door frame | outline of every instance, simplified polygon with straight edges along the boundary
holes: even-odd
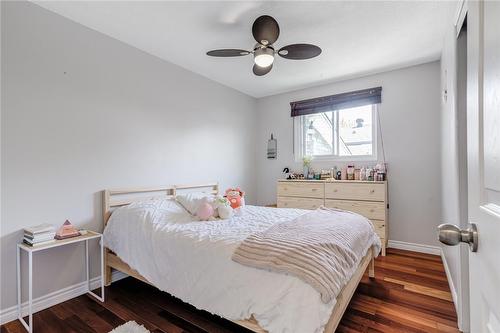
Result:
[[[457,315],[459,329],[463,332],[470,332],[470,326],[469,271],[469,251],[467,246],[459,245],[459,256],[458,269],[459,273],[456,300],[455,299]],[[455,36],[458,41],[459,36],[468,13],[468,4],[466,0],[462,0],[458,6],[454,21],[455,29]],[[457,143],[459,140],[460,120],[461,122],[459,113],[464,111],[460,106],[459,102],[458,75],[458,67],[457,65],[454,86],[456,92],[455,97],[457,128]],[[458,223],[460,228],[466,228],[468,221],[468,214],[464,214],[463,212],[459,212],[459,219]],[[460,152],[457,150],[458,155],[457,162],[466,165],[458,165],[458,168],[467,168],[467,156],[465,156],[465,161],[460,161]],[[459,197],[459,207],[463,205],[468,206],[468,195],[464,197]],[[467,169],[465,169],[466,172],[465,179],[459,181],[459,188],[461,192],[464,189],[462,181],[465,182],[465,191],[467,184]],[[456,63],[458,64],[458,43],[455,43],[455,47]],[[465,104],[465,110],[467,113],[467,101]],[[465,102],[467,97],[467,88],[465,94]],[[469,72],[466,67],[465,72]]]

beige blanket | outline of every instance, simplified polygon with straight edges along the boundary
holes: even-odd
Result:
[[[361,260],[370,247],[374,247],[374,253],[378,253],[380,249],[380,239],[376,234],[370,221],[360,215],[345,211],[323,208],[306,213],[293,220],[275,225],[263,232],[253,234],[244,240],[234,252],[232,259],[241,264],[253,267],[296,276],[316,289],[321,295],[322,302],[328,303],[336,297],[354,273]]]

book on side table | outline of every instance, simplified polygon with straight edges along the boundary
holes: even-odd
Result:
[[[55,241],[54,237],[56,234],[54,226],[46,223],[30,227],[24,229],[24,235],[23,242],[28,245],[32,246],[50,243]]]

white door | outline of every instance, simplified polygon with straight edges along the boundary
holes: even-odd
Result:
[[[468,147],[468,170],[469,222],[477,225],[479,237],[478,251],[469,254],[471,333],[500,333],[500,1],[487,1],[483,2],[469,1],[468,21],[467,25],[468,37],[468,85],[467,89]]]

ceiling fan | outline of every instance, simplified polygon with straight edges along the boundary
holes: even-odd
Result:
[[[207,56],[222,57],[231,57],[244,56],[253,54],[254,60],[253,73],[258,76],[264,75],[270,72],[273,66],[275,53],[286,59],[299,60],[309,59],[317,56],[321,53],[321,49],[317,46],[309,44],[293,44],[285,46],[276,51],[273,45],[279,37],[280,30],[277,22],[272,16],[264,15],[257,18],[254,22],[252,28],[252,33],[254,38],[257,42],[252,51],[237,49],[218,49],[207,52]]]

